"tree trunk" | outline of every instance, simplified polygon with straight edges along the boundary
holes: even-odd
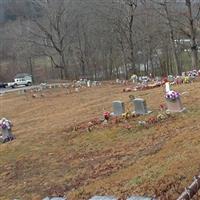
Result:
[[[187,8],[188,8],[188,15],[190,28],[191,44],[191,54],[192,64],[192,68],[196,68],[198,65],[198,49],[196,39],[196,31],[194,25],[194,20],[192,14],[191,0],[185,0]]]
[[[182,72],[180,64],[178,59],[178,55],[176,50],[175,41],[174,33],[173,28],[170,17],[168,10],[167,5],[166,3],[162,4],[164,5],[164,7],[166,15],[167,21],[170,31],[170,38],[172,49],[174,61],[176,68],[176,70],[177,74],[181,75]]]
[[[129,23],[129,37],[130,53],[130,59],[132,66],[133,73],[136,73],[135,63],[134,52],[133,36],[133,27],[134,11],[134,4],[132,3],[129,4],[130,8],[130,14],[131,12]]]

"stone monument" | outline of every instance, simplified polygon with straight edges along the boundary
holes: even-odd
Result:
[[[113,113],[111,113],[111,115],[118,116],[123,115],[121,114],[125,113],[125,107],[124,102],[120,101],[113,101],[112,105],[113,107]]]
[[[170,88],[168,85],[168,83],[165,84],[166,92],[166,97],[165,95],[167,107],[167,111],[172,112],[182,112],[186,110],[182,105],[182,104],[181,100],[180,95],[179,93],[172,90]]]
[[[132,100],[134,101],[133,102],[135,109],[134,114],[145,115],[145,114],[149,114],[153,111],[149,111],[147,107],[146,102],[144,99],[140,98],[136,98]]]
[[[12,125],[11,121],[7,120],[6,118],[2,118],[0,121],[1,134],[0,138],[0,142],[4,143],[10,141],[14,139],[14,135],[12,133]]]

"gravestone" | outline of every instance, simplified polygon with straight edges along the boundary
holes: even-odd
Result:
[[[169,89],[168,91],[166,88],[166,97],[167,111],[172,112],[181,112],[185,111],[185,108],[183,108],[182,103],[180,98],[180,94],[176,92]],[[167,89],[167,86],[166,87]]]
[[[125,107],[124,102],[120,101],[113,101],[112,105],[113,107],[113,113],[110,113],[115,116],[119,116],[123,114],[124,112],[125,114]]]
[[[91,87],[91,81],[89,79],[87,82],[87,87]]]
[[[168,81],[171,82],[175,81],[174,80],[174,79],[173,75],[169,75],[168,77]]]
[[[131,79],[134,85],[135,82],[136,84],[138,79],[138,78],[136,74],[133,74],[131,77]]]
[[[166,99],[167,107],[167,111],[172,112],[182,112],[186,110],[183,106],[180,98],[177,99],[173,101]]]
[[[0,121],[0,122],[1,131],[0,142],[4,143],[10,141],[14,139],[14,134],[13,136],[12,131],[11,129],[12,125],[11,121],[7,120],[6,118],[2,118]]]
[[[90,200],[116,200],[118,199],[112,196],[95,196],[89,199]]]
[[[147,197],[137,196],[133,196],[127,199],[128,200],[153,200],[155,199]]]
[[[144,99],[140,98],[135,98],[133,101],[133,102],[135,109],[134,114],[145,115],[145,114],[149,114],[153,111],[149,111],[146,105],[146,101]]]
[[[92,84],[92,86],[97,86],[97,81],[93,81]]]
[[[168,83],[167,81],[165,84],[165,91],[166,93],[170,91],[171,90],[170,85],[169,81]]]
[[[66,198],[60,197],[47,197],[42,200],[68,200]]]

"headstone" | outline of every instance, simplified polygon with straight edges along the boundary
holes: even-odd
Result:
[[[171,83],[167,82],[165,84],[165,91],[166,93],[170,91],[171,89],[170,88],[170,84]]]
[[[112,115],[116,116],[123,115],[121,114],[125,113],[125,107],[124,102],[120,101],[113,101],[112,105],[113,107],[113,111]]]
[[[0,142],[4,143],[10,141],[14,139],[14,135],[12,133],[12,129],[11,131],[12,125],[11,121],[7,120],[6,118],[2,118],[0,121],[1,132],[0,141]]]
[[[87,82],[87,87],[91,87],[91,81],[89,79]]]
[[[146,101],[144,99],[140,98],[135,98],[133,101],[133,102],[135,109],[134,114],[138,114],[143,115],[151,113],[151,111],[149,111],[146,105]]]
[[[68,200],[66,198],[60,197],[47,197],[42,200]]]
[[[131,77],[131,79],[133,83],[137,83],[137,80],[138,78],[136,74],[133,74]]]
[[[97,81],[93,81],[92,84],[92,86],[97,86]]]
[[[171,92],[166,93],[166,99],[167,107],[167,111],[172,112],[181,112],[185,111],[185,108],[183,108],[180,97],[179,93],[178,93],[174,91],[169,91]]]
[[[116,200],[118,199],[112,196],[95,196],[89,199],[90,200]]]
[[[147,197],[137,196],[133,196],[127,199],[128,200],[153,200],[155,199]]]
[[[174,112],[182,112],[186,109],[184,107],[183,109],[182,103],[180,98],[177,99],[173,101],[169,100],[166,100],[167,106],[167,111]]]
[[[175,81],[174,80],[174,79],[173,75],[169,75],[168,77],[168,81],[171,82]]]

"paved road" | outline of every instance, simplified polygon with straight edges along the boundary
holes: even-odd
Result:
[[[28,90],[40,87],[39,85],[35,85],[33,86],[22,86],[15,88],[0,88],[0,93],[17,92],[16,91],[24,90],[24,89]]]

